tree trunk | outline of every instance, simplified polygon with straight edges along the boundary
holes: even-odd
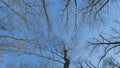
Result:
[[[66,51],[64,47],[64,59],[65,63],[64,64],[64,68],[69,68],[70,62],[70,61],[67,57],[67,49]]]
[[[64,64],[64,68],[69,68],[70,60],[66,58],[65,60],[64,58],[65,63]]]

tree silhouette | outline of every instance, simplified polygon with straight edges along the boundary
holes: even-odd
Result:
[[[105,17],[106,17],[103,12],[105,11],[107,14],[107,12],[106,8],[109,7],[109,2],[112,5],[113,0],[83,0],[85,1],[79,0],[0,0],[0,53],[2,54],[9,53],[7,54],[13,53],[18,58],[13,58],[12,60],[15,60],[24,56],[27,56],[28,59],[30,56],[34,56],[38,58],[37,60],[41,60],[38,63],[38,67],[43,67],[47,68],[48,67],[53,68],[60,67],[69,68],[70,66],[73,62],[72,62],[74,55],[71,54],[74,53],[80,50],[74,50],[77,46],[77,44],[80,40],[81,35],[80,32],[82,24],[81,23],[85,22],[89,22],[89,24],[94,25],[94,23],[99,22],[97,23],[105,22]],[[106,47],[106,52],[104,56],[102,57],[106,56],[107,52],[114,48],[119,47],[119,41],[107,41],[104,37],[100,36],[107,42],[92,43],[92,44],[97,45],[112,45],[116,44],[116,45],[108,49]],[[85,60],[83,63],[89,67],[95,67],[92,64]],[[27,66],[28,65],[24,65],[24,61],[23,63],[17,63],[21,65],[21,68],[26,68]],[[83,64],[81,61],[80,64],[81,68],[85,66]],[[12,62],[10,60],[11,63],[8,64],[8,68]],[[31,60],[35,58],[30,58]],[[31,67],[33,66],[28,66]]]

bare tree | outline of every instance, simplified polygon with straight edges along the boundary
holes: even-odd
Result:
[[[102,52],[101,50],[102,53],[103,51],[102,56],[98,57],[100,58],[98,62],[97,68],[103,66],[107,66],[104,68],[107,68],[108,65],[109,68],[112,67],[110,68],[115,67],[119,68],[119,61],[115,59],[119,59],[119,57],[114,58],[116,57],[115,56],[119,55],[119,49],[120,45],[119,38],[119,28],[114,27],[110,29],[112,29],[112,30],[111,34],[107,34],[110,35],[106,38],[107,37],[101,34],[100,33],[99,38],[95,38],[94,41],[90,42],[87,43],[94,48],[92,49],[94,50],[98,49],[99,51],[99,48],[102,48]],[[119,22],[116,22],[118,25],[119,27]],[[103,64],[103,65],[100,64],[104,63]]]
[[[94,22],[98,21],[100,23],[104,21],[102,17],[102,11],[105,10],[109,3],[110,3],[114,0],[85,0],[83,3],[82,0],[53,0],[55,1],[49,0],[0,0],[0,53],[2,54],[7,53],[12,53],[17,55],[16,58],[12,59],[13,60],[14,60],[21,57],[25,55],[29,56],[35,56],[41,60],[37,63],[43,67],[45,66],[45,68],[49,67],[54,68],[56,63],[57,64],[63,65],[59,67],[69,68],[69,67],[72,62],[72,57],[74,57],[75,56],[70,54],[71,52],[74,53],[78,50],[72,50],[76,48],[77,41],[78,42],[79,42],[81,21],[82,22]],[[107,41],[104,37],[100,36],[105,40],[104,44],[103,42],[97,43],[93,43],[93,44],[97,45],[101,44],[100,45],[106,44],[104,45],[110,45],[119,44],[119,42],[115,41],[111,42]],[[118,45],[114,45],[116,46],[106,48],[106,54],[112,49],[120,46]],[[89,63],[86,61],[84,61],[84,65],[85,63],[87,67],[95,67],[90,63]],[[21,68],[26,68],[27,66],[28,65],[21,64]],[[80,66],[81,68],[83,67],[82,62],[79,63],[81,64]],[[71,39],[69,40],[67,40],[66,37],[69,38]],[[84,21],[80,20],[83,19],[84,19]],[[45,61],[44,63],[41,61]],[[50,8],[53,7],[54,9]],[[62,32],[65,31],[66,29],[66,32]],[[55,7],[58,6],[58,8]]]

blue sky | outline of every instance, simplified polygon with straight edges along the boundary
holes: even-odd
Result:
[[[78,23],[80,23],[79,28],[80,30],[77,35],[77,41],[71,42],[73,41],[72,34],[74,26],[75,18],[74,19],[75,9],[75,5],[70,5],[73,7],[70,7],[69,12],[70,13],[69,17],[69,21],[68,32],[64,27],[65,22],[66,24],[66,12],[65,10],[63,17],[61,12],[64,6],[60,4],[60,0],[47,0],[48,3],[46,4],[48,5],[47,10],[49,14],[51,23],[53,27],[53,33],[49,33],[47,29],[47,24],[43,9],[40,9],[43,7],[32,7],[35,8],[35,11],[32,11],[30,8],[28,12],[32,12],[36,15],[34,15],[30,14],[26,15],[27,19],[31,21],[29,22],[27,22],[29,25],[28,27],[27,24],[26,26],[26,21],[24,21],[18,16],[13,13],[8,9],[6,7],[6,9],[8,13],[9,11],[12,22],[10,23],[7,19],[7,18],[1,22],[0,23],[1,24],[3,24],[7,29],[8,30],[4,30],[0,29],[0,35],[8,36],[12,36],[21,39],[28,39],[33,40],[33,42],[19,41],[12,40],[14,44],[17,44],[22,43],[23,47],[27,49],[23,50],[24,51],[29,51],[29,49],[33,49],[36,53],[41,53],[46,56],[51,56],[51,53],[48,51],[51,49],[53,49],[53,51],[58,52],[58,54],[63,55],[61,50],[62,46],[58,46],[55,44],[58,44],[60,39],[61,40],[62,39],[61,43],[62,42],[66,43],[66,46],[69,51],[68,56],[71,60],[72,61],[73,61],[77,60],[80,56],[83,58],[89,57],[89,59],[95,60],[92,62],[94,63],[98,62],[93,58],[98,58],[95,56],[99,56],[100,53],[101,56],[101,52],[99,53],[98,53],[99,51],[97,53],[93,53],[90,58],[88,52],[90,51],[90,49],[86,50],[84,47],[86,46],[86,41],[91,41],[93,37],[94,38],[98,38],[99,36],[99,34],[103,34],[104,36],[109,38],[108,34],[109,35],[112,34],[111,27],[118,28],[119,30],[119,25],[114,22],[116,20],[120,21],[119,11],[120,13],[119,7],[118,7],[120,2],[109,4],[108,7],[105,7],[104,10],[108,9],[108,11],[102,11],[105,18],[104,23],[96,24],[91,27],[88,20],[83,23],[83,21],[79,21],[81,17],[78,16],[77,24]],[[12,53],[14,54],[1,54],[0,57],[0,66],[3,68],[7,67],[11,61],[16,55],[16,53]],[[21,60],[25,61],[36,62],[38,62],[38,58],[41,61],[42,58],[40,58],[33,56],[28,57],[27,55],[22,55],[14,61],[12,62],[17,62]],[[40,43],[38,44],[42,44],[40,47],[43,47],[43,52],[36,49],[39,48],[37,47],[34,49],[34,45],[37,46],[37,44],[39,42],[35,41],[34,43],[34,39],[40,40],[39,41]],[[17,8],[17,6],[14,6],[15,4],[11,7],[14,8],[20,15],[24,15],[24,8],[22,12],[21,8]],[[44,62],[51,62],[54,64],[58,64],[59,66],[63,66],[61,64],[50,61],[49,61],[45,59]],[[1,11],[0,10],[1,17],[3,17],[9,14],[6,14]],[[55,59],[59,59],[62,61],[64,60],[59,58],[55,56]],[[8,39],[4,39],[5,41],[10,42],[12,42]],[[74,64],[73,65],[72,63],[70,67],[73,68]],[[27,56],[27,60],[23,58]],[[12,29],[11,23],[13,24],[13,28]],[[0,39],[0,43],[1,42],[4,40]],[[57,48],[59,48],[55,51],[55,47]],[[41,11],[41,14],[39,14],[39,11]],[[36,11],[38,11],[38,14],[35,12]],[[30,46],[33,47],[33,48],[30,48]],[[82,1],[83,3],[84,5],[84,1]],[[44,50],[44,49],[48,49],[48,50]],[[19,2],[22,3],[22,2],[23,1]],[[1,5],[3,6],[2,3]],[[31,1],[33,0],[29,0]],[[82,15],[81,13],[80,15]],[[34,63],[36,64],[38,63]],[[50,68],[52,68],[51,66]],[[64,5],[64,2],[63,3]],[[114,33],[113,34],[114,36]],[[57,40],[54,40],[55,39]],[[47,48],[44,48],[45,47]]]

